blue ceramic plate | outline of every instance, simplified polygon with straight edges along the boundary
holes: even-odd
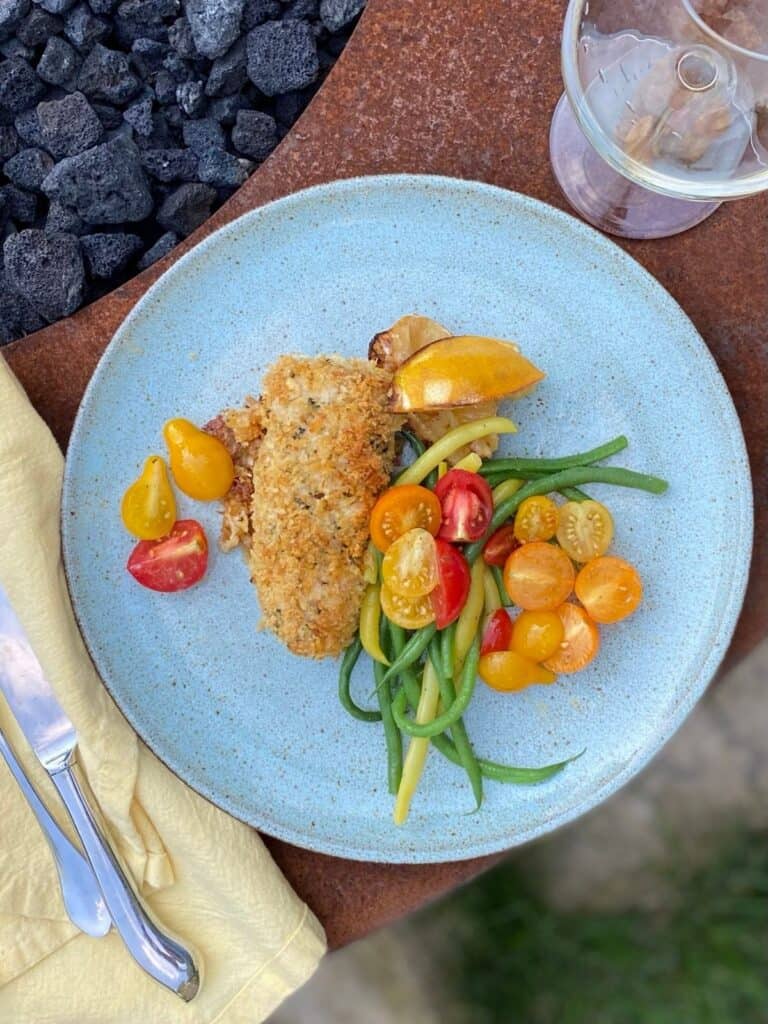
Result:
[[[186,782],[229,812],[277,837],[326,853],[388,862],[427,862],[467,858],[519,844],[573,819],[609,796],[634,775],[676,730],[706,687],[727,647],[743,597],[751,549],[751,488],[742,433],[728,392],[704,343],[670,296],[619,248],[583,224],[532,199],[480,184],[440,178],[393,176],[339,182],[299,193],[246,215],[201,243],[151,289],[117,333],[91,381],[71,439],[63,499],[63,538],[70,589],[87,644],[106,685],[142,739]],[[381,728],[349,719],[336,700],[337,664],[299,659],[256,626],[260,612],[241,556],[214,552],[205,584],[177,595],[156,595],[137,586],[123,568],[132,544],[119,522],[120,495],[149,452],[163,451],[161,428],[166,418],[182,415],[200,423],[259,389],[264,369],[283,352],[365,355],[371,336],[411,310],[430,315],[456,331],[514,338],[548,376],[536,393],[513,408],[521,430],[506,448],[531,455],[570,453],[626,432],[632,445],[620,462],[667,477],[671,488],[663,499],[616,489],[607,496],[617,524],[615,550],[638,565],[646,584],[646,602],[633,619],[606,630],[600,659],[580,675],[515,695],[499,695],[480,685],[467,716],[469,732],[485,756],[520,765],[545,765],[585,749],[584,756],[553,780],[529,788],[488,783],[486,803],[477,815],[462,773],[433,752],[406,827],[393,827]],[[181,500],[181,515],[201,518],[213,539],[218,527],[217,508]],[[371,691],[367,668],[357,679],[361,699]]]

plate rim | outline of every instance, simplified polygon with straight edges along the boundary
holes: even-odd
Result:
[[[753,488],[747,448],[738,413],[725,380],[712,353],[688,315],[657,278],[614,241],[571,214],[534,197],[477,180],[438,175],[401,173],[350,177],[329,181],[293,192],[244,213],[211,233],[186,252],[147,289],[118,327],[100,357],[80,401],[67,448],[61,491],[60,522],[62,560],[72,609],[87,652],[106,691],[143,744],[182,783],[221,810],[258,831],[307,850],[361,862],[389,864],[422,864],[459,862],[512,849],[573,822],[602,803],[638,774],[675,734],[706,691],[726,653],[736,627],[746,593],[752,557],[754,527]],[[726,417],[726,435],[732,437],[741,481],[736,570],[730,580],[728,599],[706,657],[649,743],[638,749],[615,774],[572,804],[522,831],[508,834],[495,833],[454,850],[442,847],[425,850],[404,845],[398,860],[367,846],[357,847],[310,835],[275,822],[247,818],[237,803],[215,793],[211,787],[192,782],[156,749],[144,735],[102,671],[78,611],[69,565],[69,517],[65,514],[75,482],[70,454],[86,432],[87,408],[103,377],[108,373],[113,355],[136,321],[157,298],[168,281],[231,235],[278,212],[341,193],[351,193],[374,188],[460,194],[460,198],[482,196],[538,215],[546,221],[581,236],[604,257],[610,257],[655,295],[658,307],[684,327],[695,350],[708,366]]]

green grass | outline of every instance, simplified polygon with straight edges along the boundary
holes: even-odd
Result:
[[[692,874],[675,873],[678,895],[675,905],[662,913],[556,913],[544,907],[511,864],[501,866],[428,914],[454,930],[445,972],[455,986],[449,1002],[461,1005],[470,1024],[765,1024],[768,1020],[768,834],[751,834],[730,840],[712,863]]]

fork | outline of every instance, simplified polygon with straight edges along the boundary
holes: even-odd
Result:
[[[89,863],[64,834],[46,808],[16,757],[4,734],[0,728],[0,752],[19,786],[39,824],[52,852],[59,879],[65,909],[71,921],[83,932],[94,937],[102,937],[108,933],[112,923],[97,881]]]

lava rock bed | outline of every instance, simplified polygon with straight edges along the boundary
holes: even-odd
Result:
[[[59,320],[154,263],[207,219],[269,154],[294,123],[341,52],[367,0],[29,0],[0,0],[0,242],[0,345]]]

